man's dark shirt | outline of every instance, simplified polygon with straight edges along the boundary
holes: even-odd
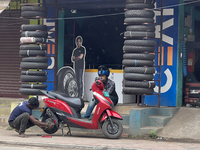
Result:
[[[11,123],[13,122],[11,121],[13,121],[20,115],[26,112],[30,114],[31,115],[32,115],[32,111],[28,106],[28,105],[27,101],[25,101],[21,103],[16,107],[15,107],[10,116],[8,122]]]
[[[83,55],[82,59],[78,60],[79,61],[74,61],[75,65],[75,69],[84,69],[84,64],[85,52],[85,48],[81,46],[81,47],[75,49],[73,55],[73,56],[77,57],[81,55],[82,53]]]
[[[104,89],[105,87],[104,91],[109,93],[110,96],[113,96],[118,97],[118,96],[115,90],[115,82],[109,79],[108,79],[107,83],[104,85]]]

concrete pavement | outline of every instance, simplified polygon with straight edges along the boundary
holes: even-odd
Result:
[[[8,144],[26,146],[39,146],[48,147],[58,148],[75,149],[96,149],[103,150],[107,149],[112,150],[122,150],[120,149],[130,150],[134,149],[135,150],[185,150],[200,150],[200,143],[184,143],[168,142],[144,140],[139,140],[124,138],[116,139],[114,140],[110,139],[106,139],[104,136],[100,135],[95,135],[91,137],[86,134],[86,135],[73,134],[72,136],[65,136],[63,137],[60,130],[56,133],[51,136],[53,137],[46,138],[42,137],[42,135],[47,135],[41,130],[37,130],[39,131],[27,129],[26,134],[30,137],[28,138],[22,138],[18,137],[18,133],[17,133],[13,130],[9,130],[5,129],[8,127],[0,127],[0,145],[3,144]]]

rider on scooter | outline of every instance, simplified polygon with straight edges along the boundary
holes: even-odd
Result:
[[[104,92],[108,92],[109,96],[109,98],[113,101],[114,105],[117,105],[118,101],[118,96],[115,90],[115,82],[109,79],[108,79],[110,72],[108,68],[106,66],[102,65],[98,67],[98,73],[99,79],[103,82],[104,86]],[[87,118],[89,118],[96,104],[94,99],[91,99],[89,103],[84,117]]]

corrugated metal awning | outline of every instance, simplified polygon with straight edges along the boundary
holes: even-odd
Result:
[[[11,0],[0,0],[0,15],[4,10],[4,8],[5,10],[8,6]]]

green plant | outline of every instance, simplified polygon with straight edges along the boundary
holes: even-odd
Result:
[[[13,128],[9,126],[8,125],[7,130],[12,130]]]
[[[155,133],[155,130],[151,130],[149,133],[150,137],[155,139],[156,137],[157,139],[157,133]]]

